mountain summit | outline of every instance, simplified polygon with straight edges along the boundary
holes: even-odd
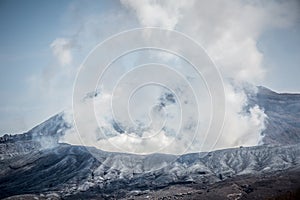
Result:
[[[123,198],[140,199],[153,197],[154,199],[165,198],[197,199],[201,198],[212,199],[255,199],[268,198],[276,196],[285,198],[287,194],[296,198],[298,189],[300,185],[299,179],[300,159],[300,94],[279,94],[263,87],[259,87],[257,93],[248,97],[249,103],[263,108],[268,117],[263,135],[263,144],[255,147],[244,147],[205,152],[193,153],[182,155],[158,154],[142,155],[108,152],[91,147],[77,146],[59,143],[59,138],[74,126],[66,118],[67,113],[59,113],[25,133],[17,135],[5,135],[0,138],[0,198],[17,199],[21,198],[36,199],[84,199],[119,199]]]

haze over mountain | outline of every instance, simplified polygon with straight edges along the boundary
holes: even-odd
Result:
[[[262,184],[256,181],[261,179],[266,182],[272,179],[275,172],[280,175],[289,174],[283,181],[289,182],[294,177],[299,177],[300,157],[300,150],[299,146],[300,138],[299,126],[300,94],[279,94],[260,86],[255,96],[249,96],[250,102],[263,108],[267,116],[266,128],[263,133],[263,144],[253,147],[243,147],[232,149],[227,149],[210,152],[193,153],[178,156],[165,154],[137,155],[102,151],[93,147],[75,146],[58,142],[59,138],[63,136],[66,131],[73,128],[71,124],[65,120],[64,113],[57,114],[48,120],[25,133],[16,135],[4,135],[0,141],[1,152],[0,197],[5,197],[22,194],[41,195],[37,197],[42,199],[47,197],[54,198],[130,198],[138,198],[147,194],[156,195],[161,198],[172,192],[184,198],[209,195],[208,189],[220,190],[226,193],[213,198],[223,198],[229,195],[247,198],[257,198],[261,195],[267,197],[271,195]],[[280,188],[280,192],[275,192],[276,195],[284,194],[290,189],[296,189],[300,182],[296,181],[294,186],[287,189],[280,184],[272,186]],[[232,179],[237,181],[238,186],[230,186]],[[223,186],[219,186],[219,181],[224,182]],[[244,179],[244,182],[238,183],[240,178]]]
[[[0,22],[1,26],[0,45],[0,199],[233,199],[300,199],[300,93],[279,93],[274,91],[289,91],[300,92],[300,36],[300,1],[296,0],[234,0],[230,1],[218,0],[201,1],[195,0],[119,0],[115,1],[103,0],[28,1],[2,0],[0,4]]]

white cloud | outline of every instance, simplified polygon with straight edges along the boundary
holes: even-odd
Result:
[[[209,54],[220,68],[224,76],[231,78],[248,81],[255,83],[261,81],[265,74],[262,64],[263,56],[256,46],[256,43],[260,35],[266,30],[276,27],[284,27],[294,23],[297,16],[298,8],[296,1],[244,1],[240,0],[226,1],[221,0],[203,1],[189,1],[179,0],[175,2],[168,0],[163,1],[149,0],[145,1],[133,0],[121,0],[121,3],[134,12],[139,21],[141,26],[154,26],[171,29],[175,29],[191,36],[206,48]]]
[[[64,38],[57,38],[52,42],[50,46],[54,55],[62,66],[63,66],[71,64],[72,60],[72,56],[71,49],[73,45],[72,44],[71,40]]]
[[[176,26],[181,17],[181,9],[191,4],[193,2],[191,1],[180,1],[175,3],[171,1],[160,1],[148,0],[144,1],[128,0],[121,0],[121,3],[130,8],[136,13],[137,17],[140,22],[142,26],[157,27],[162,27],[170,29],[174,29]]]
[[[266,116],[261,109],[256,106],[250,108],[249,113],[243,113],[244,106],[247,105],[247,99],[244,90],[236,90],[235,87],[242,87],[244,81],[255,85],[260,83],[264,78],[266,72],[263,65],[263,55],[257,47],[257,42],[259,38],[265,31],[273,28],[284,27],[288,26],[294,23],[297,16],[297,5],[296,1],[244,1],[240,0],[228,1],[217,0],[207,1],[156,1],[120,0],[124,5],[134,12],[141,26],[156,26],[181,31],[190,36],[200,43],[207,51],[209,55],[215,62],[221,71],[225,81],[226,99],[227,110],[226,119],[223,135],[215,148],[221,148],[242,145],[256,145],[259,141],[261,132],[264,128],[264,121]]]
[[[111,22],[110,29],[119,30],[114,24],[126,18],[124,23],[128,24],[128,20],[135,16],[141,27],[151,26],[177,30],[189,35],[201,44],[207,51],[209,55],[216,63],[225,79],[224,83],[226,99],[226,117],[222,136],[214,148],[225,148],[243,145],[248,146],[259,144],[261,137],[260,133],[264,128],[264,122],[267,117],[262,109],[255,105],[246,112],[243,108],[249,103],[245,92],[244,82],[255,85],[260,83],[266,74],[263,64],[263,55],[257,47],[257,42],[262,34],[267,30],[288,26],[294,23],[298,11],[294,1],[247,1],[241,0],[225,1],[221,0],[203,1],[192,1],[180,0],[176,1],[166,0],[161,1],[153,0],[142,1],[138,0],[121,0],[122,4],[131,11],[131,17],[123,13],[116,18],[111,18],[110,13],[105,21]],[[146,144],[141,139],[123,134],[115,135],[107,139],[97,140],[97,124],[90,124],[91,119],[87,119],[81,122],[85,131],[84,144],[91,145],[110,151],[119,151],[111,143],[123,148],[123,150],[131,152],[149,152],[159,148],[160,144],[167,144],[170,139],[165,131],[159,134]],[[106,127],[110,133],[115,132],[107,120],[110,116],[110,102],[102,97],[98,97],[97,105],[101,110],[100,126]],[[104,31],[99,29],[101,24],[96,17],[87,19],[84,23],[84,30],[80,33],[85,39],[94,34],[100,34]],[[162,152],[169,153],[175,153],[182,152],[192,139],[189,134],[183,134],[181,138]],[[202,137],[199,137],[190,149],[192,151],[207,150],[200,147]],[[68,142],[82,142],[74,139],[74,133],[68,133],[65,138]],[[61,47],[68,44],[60,41],[57,55],[64,54]],[[216,135],[210,135],[207,139],[209,144],[216,140]],[[164,61],[169,61],[173,57],[161,55]],[[151,131],[145,131],[145,134],[151,134]],[[208,113],[205,108],[202,113]],[[141,102],[148,99],[142,98]],[[202,121],[203,125],[208,121]],[[162,79],[165,74],[161,73]],[[186,71],[182,66],[181,70]],[[120,71],[113,75],[118,75]],[[116,78],[111,75],[111,79]],[[191,109],[189,113],[195,111]]]
[[[215,148],[219,149],[222,148],[234,147],[243,146],[252,146],[256,145],[260,143],[262,138],[260,133],[264,130],[265,126],[265,120],[267,116],[262,109],[255,105],[248,110],[250,111],[245,111],[243,108],[248,105],[248,100],[246,95],[243,90],[237,90],[231,85],[226,85],[226,114],[223,132]]]

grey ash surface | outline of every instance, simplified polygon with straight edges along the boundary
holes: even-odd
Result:
[[[250,104],[262,107],[268,116],[266,129],[263,133],[265,145],[250,147],[227,149],[204,153],[194,153],[183,155],[178,158],[174,155],[154,154],[146,156],[107,152],[92,148],[58,143],[59,136],[73,126],[63,119],[63,113],[58,114],[24,134],[14,135],[7,135],[0,138],[0,198],[17,199],[128,199],[255,199],[299,199],[300,161],[300,95],[294,94],[278,94],[260,86],[258,94],[249,96]],[[92,150],[94,156],[90,155]]]

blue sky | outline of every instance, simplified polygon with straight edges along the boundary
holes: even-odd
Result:
[[[0,22],[1,26],[0,39],[0,88],[1,92],[0,109],[0,133],[9,132],[16,132],[26,130],[50,116],[70,106],[73,82],[78,66],[92,48],[107,37],[120,31],[136,27],[142,27],[144,21],[140,19],[141,15],[138,11],[139,7],[129,7],[133,4],[116,1],[46,1],[30,0],[26,1],[8,0],[0,0]],[[256,41],[257,48],[263,55],[262,65],[266,71],[265,78],[258,82],[276,91],[283,92],[300,92],[300,36],[300,22],[297,15],[295,21],[287,26],[277,26],[267,29],[260,34]],[[68,44],[72,45],[72,62],[62,67],[53,52],[51,45],[58,38],[67,38]],[[180,24],[178,30],[185,32],[184,28],[180,30]]]
[[[299,21],[295,26],[285,29],[279,29],[270,31],[263,34],[258,43],[258,48],[263,52],[265,57],[264,60],[265,65],[268,72],[266,76],[266,79],[263,84],[268,87],[276,91],[281,92],[300,92],[300,82],[299,78],[300,72],[300,23]]]

